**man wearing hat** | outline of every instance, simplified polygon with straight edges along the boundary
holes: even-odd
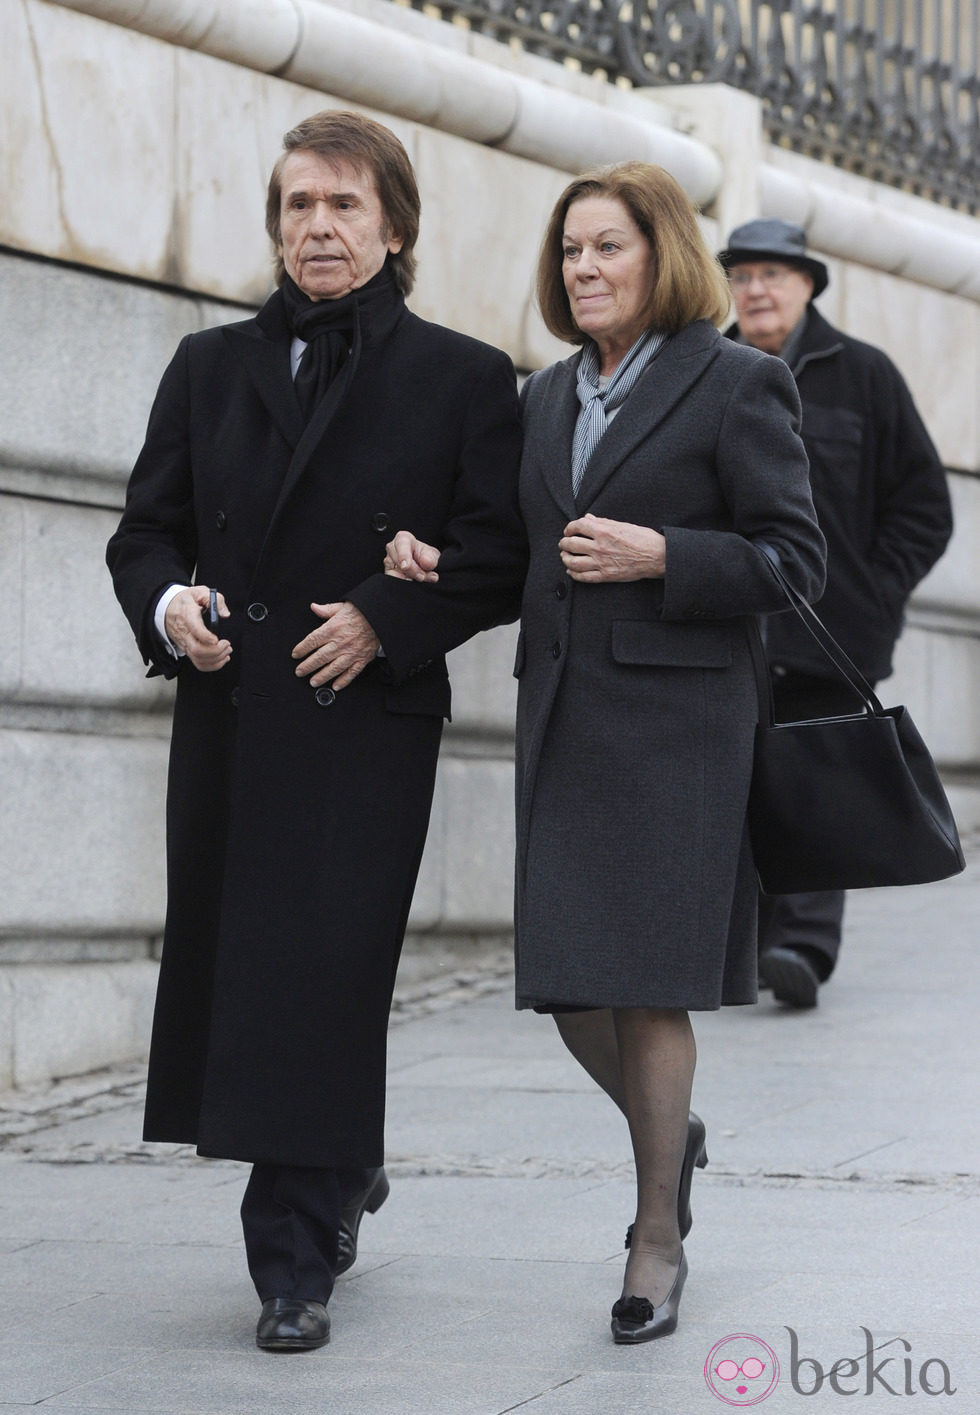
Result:
[[[785,360],[795,376],[803,408],[802,434],[810,462],[813,499],[828,546],[827,587],[818,611],[827,627],[872,684],[889,674],[908,596],[942,554],[952,532],[952,514],[944,469],[900,372],[882,351],[834,329],[811,303],[829,284],[826,265],[807,254],[804,230],[783,220],[754,220],[735,228],[719,258],[729,275],[737,320],[727,335]],[[816,1005],[819,986],[832,974],[840,947],[844,892],[824,892],[760,898],[760,980],[772,987],[777,1000],[802,1008]],[[767,628],[767,647],[778,720],[789,721],[856,710],[857,697],[839,680],[795,614],[770,617]]]

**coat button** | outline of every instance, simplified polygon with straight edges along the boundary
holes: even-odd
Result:
[[[319,706],[324,707],[332,705],[336,699],[336,691],[326,686],[324,686],[317,689],[315,693],[315,701]]]
[[[562,650],[562,645],[560,641],[556,641],[553,645],[551,650],[553,658],[557,660],[561,656]]]
[[[568,595],[568,589],[566,583],[558,583],[555,588],[555,595],[558,600],[562,600]]]
[[[239,706],[240,698],[240,688],[237,686],[231,691],[230,698],[232,706],[236,708]]]
[[[223,510],[219,510],[216,515],[216,525],[218,530],[223,531],[226,529],[227,521],[226,515]]]
[[[267,616],[269,611],[265,605],[260,602],[256,602],[249,605],[247,609],[247,616],[253,622],[262,622]]]
[[[387,533],[390,527],[390,520],[387,514],[383,512],[373,514],[371,523],[374,531],[380,534]]]

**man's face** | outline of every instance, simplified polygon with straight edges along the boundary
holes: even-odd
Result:
[[[729,277],[740,332],[749,344],[772,354],[778,354],[789,335],[801,318],[812,295],[814,284],[812,277],[801,269],[782,262],[768,261],[738,263],[730,268]]]
[[[281,175],[281,256],[286,270],[298,287],[314,301],[339,298],[364,285],[381,269],[388,253],[401,250],[402,238],[389,232],[373,172],[356,170],[341,158],[332,163],[313,151],[297,150],[286,156]]]

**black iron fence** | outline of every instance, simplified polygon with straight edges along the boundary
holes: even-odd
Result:
[[[762,98],[769,135],[779,143],[975,213],[980,200],[980,0],[436,0],[412,0],[421,9],[466,21],[473,29],[551,58],[639,86],[723,81]]]

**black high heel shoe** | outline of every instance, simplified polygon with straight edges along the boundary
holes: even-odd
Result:
[[[686,1259],[682,1249],[680,1263],[672,1288],[662,1303],[656,1307],[646,1298],[634,1296],[621,1297],[612,1307],[611,1330],[615,1344],[635,1344],[652,1340],[672,1333],[676,1328],[678,1322],[679,1304],[688,1271]]]
[[[690,1198],[694,1167],[704,1169],[708,1163],[705,1141],[706,1132],[704,1123],[698,1115],[689,1111],[687,1139],[678,1188],[678,1223],[681,1239],[686,1238],[692,1226]],[[632,1222],[628,1228],[624,1245],[627,1250],[631,1247],[633,1228]]]

